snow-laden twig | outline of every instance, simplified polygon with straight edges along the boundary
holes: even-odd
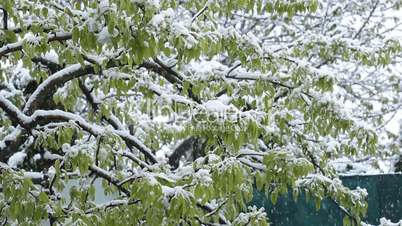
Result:
[[[25,40],[21,40],[14,43],[7,44],[4,46],[0,48],[0,58],[4,56],[9,53],[22,50]],[[48,34],[48,42],[57,41],[63,41],[68,40],[72,38],[72,34],[67,32],[54,32],[56,33],[52,33]]]

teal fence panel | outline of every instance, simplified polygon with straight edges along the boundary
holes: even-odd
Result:
[[[308,202],[304,194],[301,194],[295,202],[290,192],[287,196],[280,196],[277,202],[274,206],[268,197],[262,192],[256,191],[251,204],[260,207],[264,207],[267,212],[269,220],[273,226],[290,226],[294,225],[301,226],[342,226],[342,222],[344,215],[337,206],[332,201],[325,199],[321,204],[321,208],[316,212],[315,202]],[[395,222],[399,221],[402,217],[402,174],[388,174],[384,175],[370,175],[348,176],[341,177],[343,184],[348,187],[353,189],[357,187],[365,188],[368,193],[368,212],[364,220],[369,224],[378,225],[381,217],[385,217]]]

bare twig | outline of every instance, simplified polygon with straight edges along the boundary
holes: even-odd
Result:
[[[193,16],[192,21],[193,22],[201,15],[208,9],[208,4],[207,6],[208,2],[207,2],[203,8]]]
[[[353,39],[354,39],[358,38],[361,33],[366,26],[373,15],[373,14],[375,11],[379,3],[379,0],[377,0],[369,14],[369,15],[362,25],[358,31],[353,37]]]

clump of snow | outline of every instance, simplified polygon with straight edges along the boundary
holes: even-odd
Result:
[[[203,185],[207,185],[206,186],[210,185],[213,181],[210,174],[208,170],[204,169],[199,169],[194,175],[194,180]]]
[[[160,97],[161,99],[165,100],[170,103],[174,102],[179,103],[190,105],[194,104],[193,101],[190,100],[185,97],[184,97],[180,95],[172,94],[168,94],[162,93]]]
[[[59,57],[55,50],[53,50],[53,49],[49,51],[44,54],[43,53],[43,58],[47,60],[56,64],[59,64]]]
[[[160,184],[157,179],[153,176],[148,176],[146,177],[149,185],[154,186],[158,185]]]
[[[162,186],[162,191],[165,196],[172,197],[178,197],[180,196],[184,198],[185,199],[190,199],[192,196],[192,194],[184,189],[183,187],[179,186],[177,186],[173,188],[165,186]]]
[[[4,139],[0,141],[0,149],[4,149],[7,145],[6,144],[7,141],[12,141],[16,139],[20,134],[21,133],[21,129],[20,128],[16,128],[16,129],[11,130],[11,133],[4,137]]]
[[[226,74],[228,70],[228,67],[219,62],[215,60],[211,60],[207,61],[203,60],[199,61],[191,61],[186,70],[193,75],[191,76],[196,78],[195,79],[199,80],[200,79],[205,79],[205,80],[213,78],[223,78]]]
[[[231,38],[239,38],[240,36],[239,32],[233,27],[226,27],[228,28],[221,26],[219,26],[217,30],[218,33],[223,37],[228,39]]]
[[[95,31],[97,28],[97,24],[95,19],[91,17],[92,18],[88,18],[87,20],[88,30],[90,32],[95,32]]]
[[[40,154],[38,153],[33,156],[33,160],[34,162],[40,160],[42,158]]]
[[[327,152],[332,152],[336,150],[336,149],[339,148],[339,144],[340,146],[339,142],[337,142],[334,138],[330,136],[326,136],[325,138],[324,136],[324,142],[327,148]]]
[[[48,173],[47,173],[50,179],[53,179],[56,174],[56,168],[55,170],[54,166],[52,166],[48,169]]]
[[[53,160],[62,159],[64,158],[60,155],[52,153],[48,151],[45,151],[44,155],[43,156],[44,159]]]
[[[174,12],[173,9],[169,8],[165,10],[163,10],[158,14],[154,15],[152,19],[150,20],[150,24],[151,24],[156,28],[166,28],[166,27],[172,20],[174,16]]]
[[[245,213],[243,212],[239,214],[233,222],[233,224],[240,225],[246,224],[246,225],[250,222],[250,218],[252,218],[264,220],[266,219],[266,213],[264,208],[257,209],[257,207],[255,206],[249,206],[248,208],[250,212]]]
[[[263,51],[259,43],[261,42],[259,40],[253,33],[249,32],[250,33],[246,33],[248,34],[244,36],[244,38],[248,44],[252,46],[256,51],[259,55],[263,55]]]
[[[14,68],[13,73],[16,87],[19,88],[26,87],[30,81],[31,82],[33,80],[28,69],[24,68],[23,67],[21,63],[18,63],[16,67]]]
[[[32,33],[27,33],[24,38],[26,42],[32,45],[39,45],[40,41],[40,38],[36,36]]]
[[[71,147],[68,143],[64,143],[61,148],[64,153],[68,153],[71,152]]]
[[[173,24],[171,26],[171,31],[174,36],[179,37],[184,37],[185,45],[186,48],[190,49],[196,45],[197,43],[197,41],[193,35],[190,31],[189,28],[191,25],[191,20],[188,20],[184,19],[179,21],[173,22]]]
[[[335,170],[341,174],[348,175],[369,175],[378,174],[389,173],[393,171],[393,159],[378,159],[374,158],[360,159],[351,159],[347,157],[342,157],[337,159],[329,161],[329,165],[335,169]]]
[[[19,166],[19,165],[23,163],[24,160],[27,155],[25,152],[21,151],[14,153],[9,159],[7,163],[10,167],[15,168]]]
[[[25,178],[36,179],[42,179],[44,175],[42,174],[44,173],[36,172],[25,172],[24,175]]]
[[[207,156],[208,157],[208,161],[212,163],[216,163],[220,161],[222,159],[217,155],[212,153]]]
[[[109,42],[111,39],[112,35],[108,32],[108,28],[107,27],[103,27],[103,29],[99,32],[97,39],[99,42],[103,44]]]
[[[207,111],[214,112],[223,112],[231,109],[231,107],[225,104],[220,100],[210,100],[203,104],[203,105]]]
[[[399,222],[393,223],[392,221],[385,218],[381,218],[380,221],[380,226],[401,226],[402,224],[402,220],[399,220]]]
[[[101,0],[98,7],[100,11],[100,15],[101,14],[103,13],[110,7],[109,0]]]
[[[183,166],[177,169],[177,172],[175,176],[177,176],[179,178],[184,178],[184,177],[193,175],[194,171],[193,167],[189,165],[185,166]]]

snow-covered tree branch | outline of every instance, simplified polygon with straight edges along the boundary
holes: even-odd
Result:
[[[401,60],[399,3],[388,0],[359,1],[355,0],[328,1],[306,0],[287,1],[213,0],[129,0],[71,1],[3,0],[0,4],[2,23],[0,33],[0,223],[15,225],[37,225],[47,221],[52,225],[267,225],[269,221],[264,210],[249,206],[255,188],[266,192],[273,202],[291,190],[296,197],[301,191],[307,193],[319,209],[322,199],[328,198],[345,214],[344,224],[360,225],[367,209],[365,189],[351,190],[342,185],[337,173],[345,171],[339,160],[373,159],[391,159],[401,151],[395,144],[397,136],[387,131],[387,124],[401,111],[401,74],[397,66]],[[94,199],[97,179],[101,181],[103,190],[114,199],[100,205]],[[68,187],[71,181],[78,181],[78,186]],[[67,186],[69,195],[61,195]]]

